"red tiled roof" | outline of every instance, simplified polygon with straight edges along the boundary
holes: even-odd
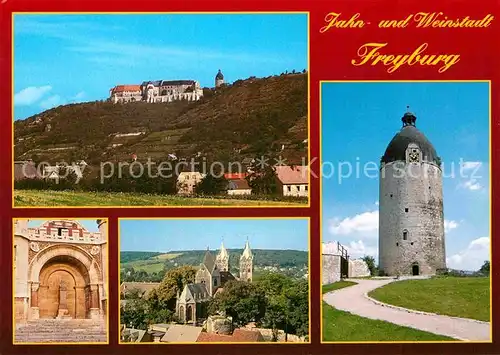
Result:
[[[260,332],[256,331],[251,331],[239,329],[236,329],[232,335],[222,335],[220,334],[203,332],[199,334],[196,342],[260,342],[265,341]]]
[[[282,184],[307,184],[308,182],[309,171],[307,166],[302,166],[296,165],[298,166],[276,166],[276,174],[278,178]]]
[[[122,92],[134,92],[141,91],[141,89],[140,85],[119,85],[115,87],[112,90],[113,93]]]
[[[237,180],[244,179],[247,177],[248,173],[227,173],[223,175],[226,180]]]

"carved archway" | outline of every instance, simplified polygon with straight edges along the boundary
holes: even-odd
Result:
[[[103,283],[101,270],[91,255],[81,248],[73,245],[56,244],[44,249],[36,255],[30,263],[28,271],[31,290],[30,308],[31,312],[30,318],[54,318],[62,315],[61,309],[65,311],[63,316],[73,318],[94,318],[99,315],[100,303],[99,286]]]

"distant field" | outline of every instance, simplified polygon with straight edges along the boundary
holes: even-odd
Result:
[[[303,205],[306,203],[294,202],[273,201],[242,199],[204,198],[194,198],[171,195],[159,195],[132,193],[104,192],[86,192],[64,191],[32,190],[14,190],[14,204],[16,207],[43,206],[284,206],[298,206]]]
[[[422,280],[408,280],[391,283],[380,288],[376,289],[369,293],[369,296],[374,298],[382,302],[411,309],[451,316],[475,319],[483,321],[490,321],[490,277],[437,277],[432,279]]]
[[[174,253],[170,254],[162,254],[151,258],[154,259],[165,260],[169,260],[174,259],[182,255],[182,253]]]
[[[147,260],[141,261],[143,260],[137,260],[139,261],[134,261],[121,264],[121,268],[124,269],[130,267],[137,271],[144,271],[149,274],[162,271],[164,267],[164,261],[162,261],[158,260],[158,261]]]

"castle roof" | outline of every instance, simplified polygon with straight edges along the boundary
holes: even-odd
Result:
[[[161,80],[160,86],[167,86],[186,85],[191,85],[195,84],[195,81],[193,80],[175,80],[167,81],[163,80],[162,82]]]
[[[113,93],[124,92],[134,92],[139,91],[141,90],[140,85],[116,85],[112,90]]]
[[[415,124],[416,120],[416,116],[410,112],[406,112],[402,118],[403,124],[402,129],[393,138],[387,147],[385,152],[381,159],[382,163],[387,163],[397,161],[406,161],[406,149],[412,143],[417,145],[421,151],[423,160],[425,161],[437,163],[439,162],[439,158],[434,147],[424,134],[417,129]]]
[[[219,69],[217,74],[215,78],[217,80],[222,80],[224,79],[224,75],[222,73],[220,69]]]

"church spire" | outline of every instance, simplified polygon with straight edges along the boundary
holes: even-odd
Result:
[[[249,244],[248,237],[247,238],[244,250],[242,256],[242,257],[247,258],[252,258],[253,256],[251,249]]]
[[[402,118],[403,126],[403,127],[410,126],[415,126],[416,118],[416,116],[409,110],[409,106],[407,106],[407,111]]]

